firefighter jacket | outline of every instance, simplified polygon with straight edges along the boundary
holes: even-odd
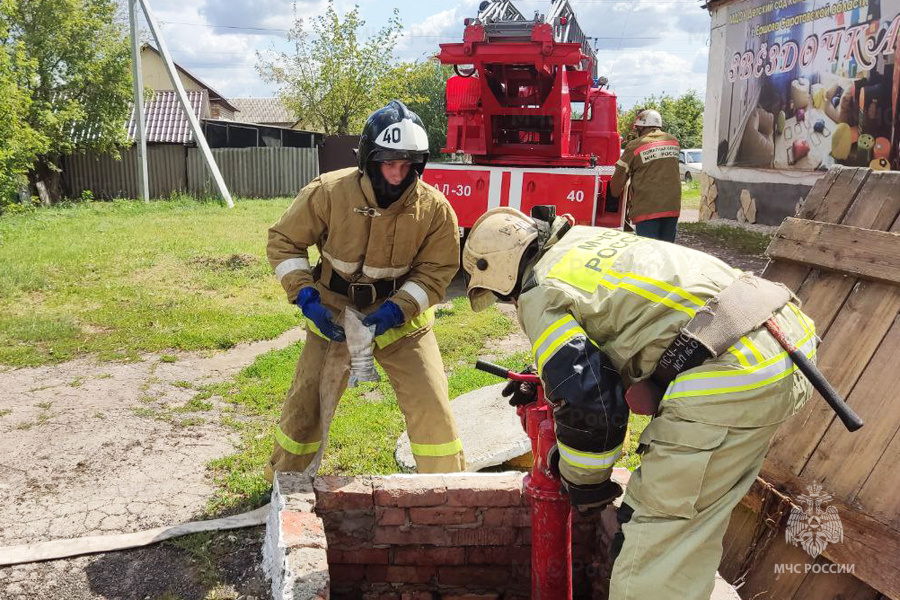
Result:
[[[553,403],[562,477],[578,485],[604,482],[621,453],[629,411],[619,388],[619,375],[624,388],[651,376],[662,354],[697,311],[741,274],[709,254],[612,229],[575,226],[545,252],[526,279],[517,305],[520,323],[533,344],[532,353],[548,399]],[[752,427],[781,422],[799,409],[787,395],[758,393],[763,386],[795,373],[796,368],[774,339],[763,330],[745,336],[720,356],[680,376],[670,385],[663,400],[669,413],[686,420],[729,426]],[[810,355],[814,352],[814,327],[791,303],[775,314],[795,344]],[[809,384],[797,373],[797,387]]]
[[[378,207],[371,181],[355,167],[323,174],[304,187],[277,223],[269,229],[267,256],[290,301],[294,302],[301,288],[316,284],[326,305],[339,310],[350,304],[349,298],[327,289],[333,271],[350,282],[369,283],[380,280],[395,280],[397,291],[389,298],[400,307],[405,317],[405,324],[375,339],[379,346],[433,323],[433,305],[443,300],[446,289],[459,267],[459,240],[457,219],[446,198],[434,188],[419,179],[396,201],[385,209]],[[309,246],[318,246],[322,270],[315,275],[310,263]],[[377,302],[363,313],[375,310],[381,303]]]
[[[631,178],[628,213],[631,221],[636,223],[650,219],[679,216],[681,205],[681,188],[678,158],[680,149],[677,138],[659,129],[654,130],[628,143],[616,164],[614,174],[610,182],[612,196],[621,197],[627,178]]]

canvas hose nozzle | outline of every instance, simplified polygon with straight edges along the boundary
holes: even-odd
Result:
[[[375,326],[365,326],[362,322],[364,315],[349,307],[343,312],[343,320],[347,344],[350,356],[350,371],[348,385],[354,387],[361,382],[376,382],[380,381],[379,373],[375,367],[374,354],[374,336]]]

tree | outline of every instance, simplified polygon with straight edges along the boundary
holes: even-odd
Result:
[[[46,150],[46,139],[31,127],[27,121],[31,103],[30,97],[26,92],[26,86],[34,72],[35,64],[26,57],[21,43],[10,38],[10,18],[13,8],[13,0],[0,0],[0,84],[0,207],[11,200],[17,191],[23,187],[23,179],[34,162],[38,154]]]
[[[131,107],[130,52],[127,33],[115,19],[117,8],[116,0],[15,0],[10,11],[10,35],[6,42],[19,43],[34,65],[34,75],[26,80],[25,89],[31,101],[26,122],[46,139],[46,145],[30,171],[29,178],[45,202],[55,201],[61,196],[59,159],[62,155],[85,151],[110,152],[128,142],[124,125]]]
[[[452,67],[440,64],[435,58],[419,62],[401,63],[394,68],[390,77],[386,78],[386,84],[382,95],[387,99],[400,99],[423,120],[428,136],[431,161],[441,160],[440,150],[446,145],[446,129],[447,123],[445,90],[446,82],[452,72]]]
[[[360,34],[366,22],[360,18],[358,6],[341,17],[335,10],[333,0],[329,0],[325,13],[311,20],[312,35],[306,28],[305,20],[299,16],[294,4],[294,23],[287,37],[294,44],[293,53],[257,54],[257,70],[265,80],[277,84],[285,104],[307,125],[328,135],[358,133],[369,114],[384,104],[384,90],[390,88],[387,80],[393,73],[393,55],[402,27],[396,8],[386,25],[373,35],[362,40]]]
[[[667,95],[651,96],[628,111],[619,110],[618,121],[619,132],[623,139],[629,139],[634,137],[632,126],[637,113],[645,109],[654,109],[660,112],[663,122],[663,128],[677,138],[682,148],[698,148],[702,146],[703,115],[704,105],[698,94],[695,90],[691,90],[677,98]]]

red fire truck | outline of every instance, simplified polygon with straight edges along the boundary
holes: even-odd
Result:
[[[455,209],[461,228],[470,228],[481,214],[492,207],[509,206],[529,213],[531,206],[553,204],[559,213],[569,213],[581,224],[621,228],[624,218],[624,202],[606,201],[606,186],[620,154],[620,137],[617,130],[616,95],[605,89],[606,79],[596,77],[596,55],[576,20],[568,0],[555,0],[549,12],[527,19],[509,0],[482,3],[476,19],[466,19],[462,43],[441,44],[438,60],[453,67],[455,73],[446,84],[447,142],[443,152],[470,158],[471,163],[428,163],[423,179],[444,193]]]

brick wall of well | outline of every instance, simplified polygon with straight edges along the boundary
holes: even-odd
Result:
[[[279,577],[281,589],[291,592],[278,598],[312,598],[401,600],[528,599],[531,583],[530,561],[531,547],[530,508],[522,491],[522,474],[516,473],[489,474],[413,475],[342,477],[317,477],[310,487],[309,481],[279,474],[275,492],[286,499],[272,498],[286,507],[280,519],[281,539],[301,542],[317,552],[327,547],[328,583],[321,585],[321,569],[296,547],[282,554],[296,556],[301,565],[287,568],[291,575]],[[603,598],[608,574],[605,566],[609,527],[615,527],[614,509],[589,517],[573,516],[573,567],[576,599]],[[313,540],[308,533],[320,524],[324,540]],[[309,577],[300,573],[308,562],[315,567]],[[309,511],[310,488],[315,498],[314,514]]]

